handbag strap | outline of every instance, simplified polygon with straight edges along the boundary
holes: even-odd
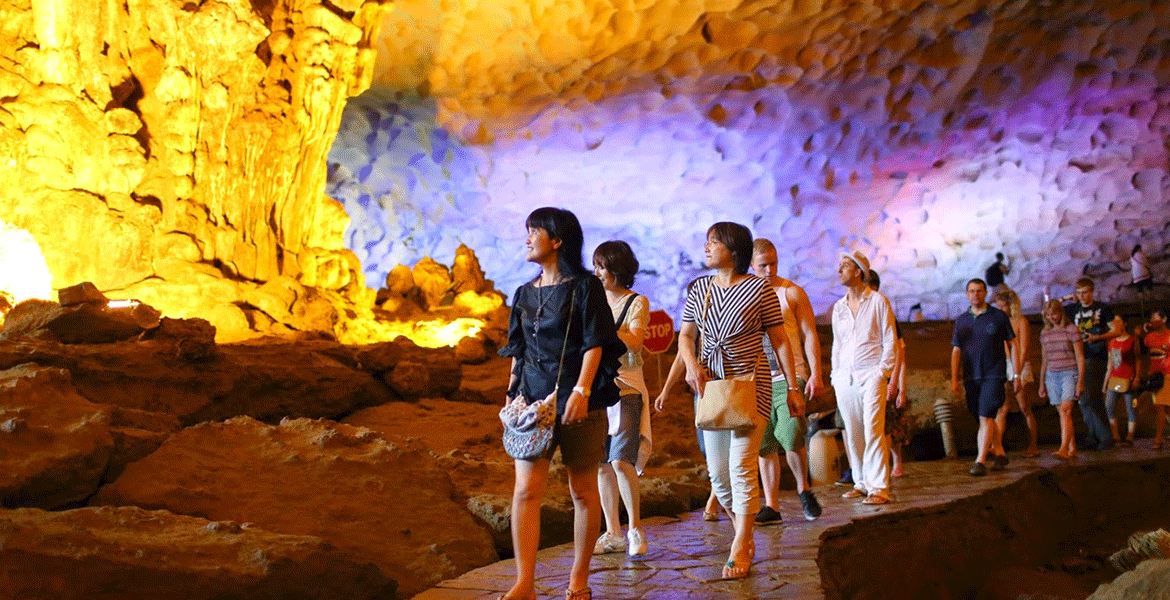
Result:
[[[573,323],[573,317],[575,305],[575,285],[569,289],[570,301],[570,308],[565,330],[561,356],[559,361],[556,382],[554,388],[554,393],[559,392],[560,377],[562,373],[564,361],[567,350],[567,345],[569,336]]]
[[[620,327],[623,322],[624,322],[630,307],[639,294],[633,292],[627,300],[620,314],[615,323],[616,326]]]
[[[703,339],[708,310],[712,304],[711,297],[711,290],[715,286],[714,277],[711,277],[708,282],[708,286],[705,293],[703,311],[699,325],[700,341],[699,345],[700,361],[704,346]],[[753,381],[755,379],[758,363],[763,353],[762,342],[761,345],[761,350],[752,362],[751,376]],[[726,354],[720,347],[719,351],[722,363],[723,361],[726,368],[725,362]],[[712,371],[704,365],[708,372]],[[723,376],[726,378],[726,371]]]
[[[567,350],[567,344],[570,330],[572,326],[572,321],[575,304],[575,290],[570,289],[570,309],[563,342],[561,355],[558,366],[557,378],[554,388],[554,392],[559,392],[560,377],[562,373],[564,360]],[[523,388],[523,383],[525,368],[525,361],[522,356],[519,367],[519,374],[517,379],[516,388],[518,394]]]

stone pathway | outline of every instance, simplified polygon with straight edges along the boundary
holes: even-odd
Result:
[[[700,510],[674,518],[658,517],[642,520],[650,551],[635,561],[620,553],[593,557],[590,580],[594,598],[609,600],[639,599],[704,600],[761,599],[810,600],[824,598],[817,561],[822,534],[856,520],[890,512],[942,510],[947,503],[1011,484],[1031,473],[1066,464],[1046,453],[1035,459],[1024,458],[1018,453],[1010,453],[1012,461],[1006,470],[975,478],[966,473],[972,462],[968,459],[905,463],[905,477],[892,479],[892,503],[873,507],[839,497],[847,488],[826,485],[815,489],[825,513],[814,522],[804,520],[795,492],[784,490],[781,505],[784,525],[755,528],[756,558],[749,579],[725,582],[719,579],[731,537],[731,525],[724,515],[719,522],[703,522]],[[496,599],[513,585],[514,561],[506,560],[467,573],[415,596],[413,600],[467,600]],[[568,544],[544,549],[538,554],[537,589],[540,598],[563,598],[573,548]],[[1080,453],[1075,465],[1140,461],[1169,456],[1165,451],[1151,451],[1149,440],[1138,440],[1136,447]]]

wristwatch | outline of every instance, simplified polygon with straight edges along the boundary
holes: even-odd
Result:
[[[587,399],[590,397],[590,390],[589,390],[582,386],[574,386],[571,390],[578,393]]]

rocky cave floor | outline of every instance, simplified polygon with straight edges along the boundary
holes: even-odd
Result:
[[[501,447],[498,415],[509,364],[485,350],[423,349],[403,340],[351,347],[316,335],[216,345],[207,322],[161,318],[146,330],[119,316],[83,308],[60,312],[55,307],[17,327],[9,320],[0,336],[0,493],[0,569],[14,598],[405,598],[452,589],[446,582],[484,566],[506,579],[511,570],[508,519],[513,469]],[[874,597],[892,577],[865,566],[888,564],[841,541],[867,538],[891,557],[902,547],[908,573],[949,581],[952,589],[985,590],[988,598],[1015,598],[1013,582],[1050,581],[1053,598],[1082,598],[1114,574],[1102,559],[1122,547],[1128,534],[1167,526],[1167,462],[1147,449],[1086,454],[1078,465],[1057,465],[1054,459],[1016,460],[1006,479],[974,482],[964,474],[968,461],[909,461],[902,499],[877,513],[845,506],[831,485],[817,488],[827,512],[814,526],[791,522],[771,546],[777,553],[806,552],[802,567],[830,597]],[[651,528],[708,527],[687,514],[703,505],[709,489],[695,439],[689,397],[680,385],[669,398],[672,409],[654,416],[655,453],[642,480],[643,512]],[[911,402],[926,414],[944,386],[949,324],[906,324],[910,344]],[[542,545],[549,554],[571,538],[571,507],[562,467],[555,458],[542,514]],[[947,545],[939,539],[919,540],[905,531],[963,531],[994,513],[996,528],[953,554],[987,556],[987,561],[943,562],[945,573],[927,567]],[[722,560],[719,528],[710,529],[677,547],[697,567]],[[920,419],[910,456],[927,456],[941,451]],[[1056,411],[1039,407],[1042,442],[1052,443]],[[970,449],[975,430],[962,419],[955,422],[961,452]],[[671,356],[646,360],[652,390]],[[1021,428],[1013,419],[1008,444],[1018,451]],[[611,582],[638,590],[627,572]],[[940,493],[955,507],[936,510]],[[785,515],[799,515],[793,494]],[[932,559],[910,560],[924,547]],[[685,574],[678,581],[693,587],[695,578]],[[795,489],[789,475],[781,487]]]

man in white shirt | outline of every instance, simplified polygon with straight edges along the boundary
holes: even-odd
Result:
[[[862,252],[841,253],[838,271],[840,282],[848,289],[845,297],[835,303],[832,310],[832,324],[833,336],[830,379],[836,393],[838,410],[845,424],[844,443],[854,480],[854,488],[843,494],[844,498],[864,498],[864,504],[884,504],[889,502],[889,444],[885,432],[885,405],[888,381],[894,364],[896,339],[893,313],[887,298],[865,285],[864,276],[869,270],[869,262]]]

